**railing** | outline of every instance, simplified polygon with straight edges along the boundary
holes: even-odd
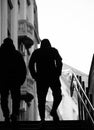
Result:
[[[94,113],[94,107],[92,105],[85,91],[84,90],[81,83],[80,83],[79,78],[77,78],[76,74],[71,70],[71,73],[72,73],[72,79],[71,79],[71,84],[70,87],[72,91],[72,95],[71,96],[73,95],[74,88],[75,88],[76,91],[77,91],[78,96],[82,104],[82,103],[87,113],[88,113],[88,115],[94,125],[94,120],[87,106],[87,103],[89,106]],[[74,78],[77,84],[77,85],[73,85]],[[74,86],[72,87],[72,85]],[[79,91],[79,89],[81,90]],[[73,87],[75,87],[73,88]],[[82,96],[82,95],[84,95]],[[85,97],[83,98],[83,97]],[[80,92],[81,91],[81,92]],[[79,104],[78,104],[79,105]],[[79,107],[79,106],[78,106]],[[84,120],[85,120],[85,119]]]

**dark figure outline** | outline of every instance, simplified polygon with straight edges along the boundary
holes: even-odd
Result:
[[[12,39],[7,37],[8,38],[5,38],[3,43],[0,48],[0,61],[1,59],[0,66],[0,86],[1,102],[1,106],[4,118],[5,118],[5,121],[10,121],[10,119],[13,121],[17,121],[19,115],[20,101],[21,95],[20,88],[21,86],[24,82],[26,78],[26,66],[23,58],[20,52],[16,50]],[[10,92],[12,100],[12,113],[10,116],[10,113],[8,105],[8,100],[9,92]]]
[[[50,41],[47,39],[43,39],[41,42],[41,46],[40,48],[35,50],[32,54],[30,58],[29,65],[30,72],[32,77],[36,80],[37,88],[38,104],[39,112],[41,120],[45,120],[45,107],[46,97],[48,90],[49,86],[51,88],[53,96],[54,101],[53,102],[53,106],[51,111],[50,113],[52,117],[53,115],[53,120],[59,120],[59,118],[57,114],[57,109],[59,104],[60,104],[62,98],[61,91],[61,87],[60,78],[63,62],[62,64],[62,59],[57,49],[52,47]]]

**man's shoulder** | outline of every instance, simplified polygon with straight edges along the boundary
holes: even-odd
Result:
[[[14,56],[16,60],[17,58],[17,61],[22,61],[23,60],[23,56],[20,51],[16,50],[15,49]]]
[[[55,47],[51,47],[51,49],[54,53],[58,53],[58,51]]]
[[[35,55],[36,55],[41,52],[41,49],[39,48],[37,49],[35,49],[32,54]]]
[[[16,50],[15,51],[15,55],[18,56],[22,57],[22,55],[20,51]]]
[[[52,51],[55,56],[62,60],[62,58],[58,50],[59,49],[57,49],[54,47],[52,47]]]
[[[40,51],[40,48],[38,48],[33,51],[36,53]]]

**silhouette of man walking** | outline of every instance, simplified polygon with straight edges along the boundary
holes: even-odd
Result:
[[[53,98],[54,98],[53,105],[51,112],[50,113],[52,117],[53,115],[53,120],[59,120],[57,113],[57,109],[59,104],[60,104],[62,96],[61,95],[61,84],[59,78],[60,77],[63,63],[62,64],[62,59],[59,53],[58,54],[58,50],[52,47],[51,46],[50,41],[47,39],[43,39],[41,42],[41,46],[40,48],[35,50],[32,54],[30,58],[29,65],[30,72],[32,77],[36,80],[37,88],[38,104],[39,112],[41,119],[41,120],[45,120],[45,107],[46,97],[48,90],[49,86],[52,90]]]
[[[5,119],[5,121],[10,121],[10,112],[8,106],[8,100],[9,92],[11,93],[12,103],[12,112],[11,119],[12,121],[16,121],[19,113],[20,101],[20,86],[24,83],[26,76],[26,68],[24,60],[22,56],[19,51],[16,50],[13,44],[13,42],[11,38],[6,38],[5,40],[4,38],[4,42],[1,46],[0,49],[0,85],[1,101],[1,106],[3,113],[3,115]]]

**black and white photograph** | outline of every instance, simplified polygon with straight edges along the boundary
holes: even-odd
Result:
[[[0,0],[0,129],[9,127],[10,130],[15,128],[20,129],[54,129],[79,128],[88,129],[93,128],[94,124],[94,78],[94,38],[94,0]]]

